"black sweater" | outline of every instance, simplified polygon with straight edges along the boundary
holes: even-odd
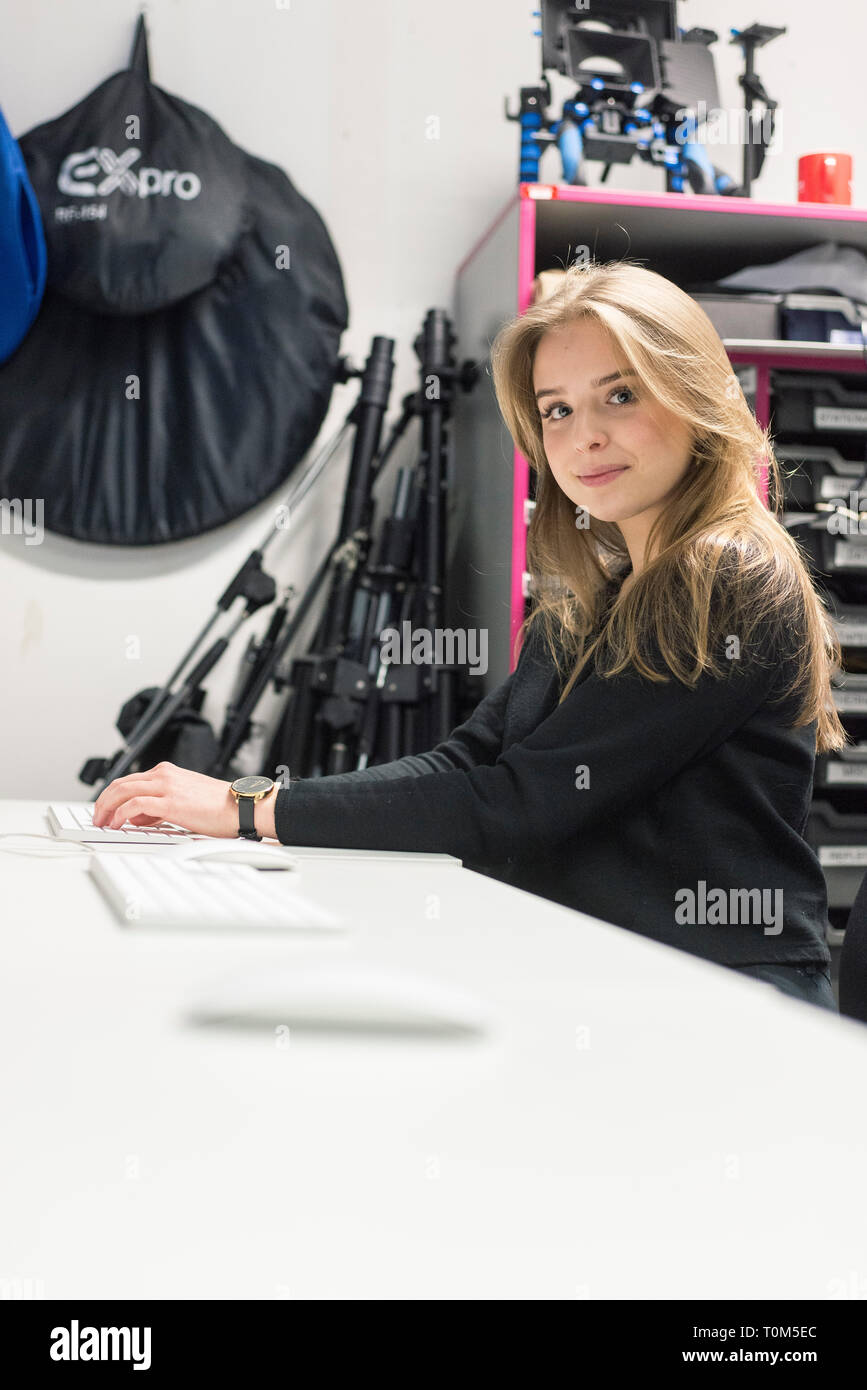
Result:
[[[285,844],[448,853],[491,877],[724,965],[828,963],[826,886],[820,863],[803,836],[811,798],[816,742],[816,723],[797,729],[785,726],[786,705],[770,707],[789,671],[776,632],[759,629],[760,662],[738,659],[720,678],[704,671],[693,691],[670,674],[667,683],[648,681],[631,668],[615,677],[600,677],[590,658],[562,705],[558,673],[534,623],[514,671],[434,750],[359,771],[291,782],[275,796],[277,838]],[[617,593],[614,580],[604,614]]]

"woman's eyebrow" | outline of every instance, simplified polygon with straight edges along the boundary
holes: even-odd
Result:
[[[628,376],[635,376],[635,371],[630,369],[623,371],[616,371],[590,383],[592,389],[598,388]],[[559,386],[554,388],[546,388],[542,389],[536,393],[536,401],[544,396],[564,393],[566,388]]]

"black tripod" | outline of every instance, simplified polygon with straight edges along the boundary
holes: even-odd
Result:
[[[392,340],[377,337],[363,375],[360,397],[351,417],[356,429],[339,531],[288,624],[288,598],[275,614],[264,641],[253,658],[247,658],[250,669],[246,681],[242,681],[227,713],[221,736],[218,756],[210,772],[216,776],[225,776],[236,751],[249,737],[251,716],[329,574],[333,573],[328,600],[343,614],[351,602],[355,573],[369,545],[370,495],[376,458],[393,375]]]
[[[444,310],[429,310],[413,347],[420,361],[421,387],[403,400],[403,411],[374,473],[365,457],[354,460],[341,530],[344,539],[343,562],[336,569],[326,607],[309,652],[294,661],[289,681],[292,690],[276,729],[267,760],[267,768],[290,767],[294,777],[329,775],[432,747],[453,728],[458,665],[442,661],[384,660],[380,644],[383,632],[399,621],[401,633],[406,625],[431,635],[440,631],[444,614],[445,516],[447,429],[457,385],[470,391],[478,375],[474,362],[457,366],[451,353],[455,338]],[[371,486],[412,418],[421,422],[421,452],[416,470],[399,469],[391,514],[385,519],[375,557],[371,560]]]

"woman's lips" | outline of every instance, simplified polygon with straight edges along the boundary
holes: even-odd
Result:
[[[588,486],[598,486],[606,483],[621,475],[628,468],[622,467],[595,475],[578,475],[578,480]]]

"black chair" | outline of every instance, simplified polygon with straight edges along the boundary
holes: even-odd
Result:
[[[841,950],[839,974],[839,1008],[841,1014],[867,1023],[867,874],[865,874],[849,914]]]

